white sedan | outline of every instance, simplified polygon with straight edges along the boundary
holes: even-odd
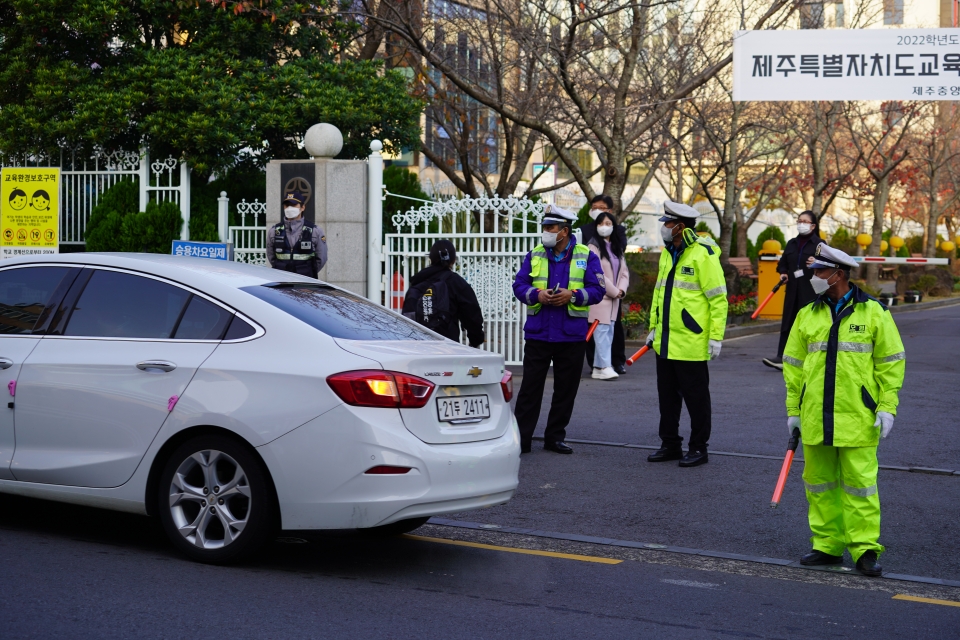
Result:
[[[0,376],[9,393],[8,406],[0,417],[0,492],[156,515],[176,547],[197,560],[222,563],[253,552],[278,530],[373,528],[394,532],[411,531],[432,516],[507,503],[518,485],[519,436],[509,403],[513,384],[500,356],[456,344],[393,312],[317,280],[252,265],[151,254],[66,254],[4,261],[0,266]]]

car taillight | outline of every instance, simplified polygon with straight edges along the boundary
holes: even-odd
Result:
[[[500,382],[504,400],[508,402],[512,399],[513,393],[513,389],[512,372],[506,370]]]
[[[430,381],[403,373],[373,370],[357,370],[332,375],[327,378],[328,384],[345,403],[355,406],[397,408],[420,408],[426,405],[435,385]]]

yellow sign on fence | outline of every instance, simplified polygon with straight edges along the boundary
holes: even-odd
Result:
[[[0,259],[28,255],[58,253],[59,239],[59,222],[60,168],[27,168],[5,167],[0,172]]]

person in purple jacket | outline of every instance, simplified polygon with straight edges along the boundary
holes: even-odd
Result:
[[[542,220],[542,243],[527,254],[513,284],[514,295],[527,306],[522,381],[515,408],[521,443],[521,453],[530,453],[532,439],[539,418],[546,378],[552,361],[554,368],[554,385],[552,401],[544,436],[544,449],[569,455],[574,451],[564,441],[580,382],[586,346],[588,306],[600,302],[605,294],[604,276],[599,258],[572,236],[571,224],[577,219],[575,213],[550,205]]]

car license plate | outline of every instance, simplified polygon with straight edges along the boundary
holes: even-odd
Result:
[[[490,417],[490,411],[488,395],[437,397],[437,403],[438,417],[440,421],[453,423],[476,422]]]

